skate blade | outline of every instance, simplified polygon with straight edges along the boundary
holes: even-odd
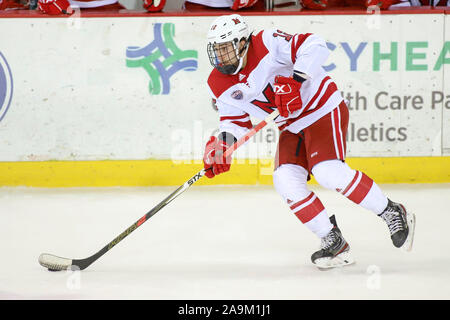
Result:
[[[404,243],[401,247],[403,250],[408,252],[412,250],[415,228],[416,219],[414,214],[409,212],[407,212],[407,216],[406,216],[408,227],[408,234],[407,238]]]
[[[332,257],[321,258],[317,259],[314,263],[319,269],[320,270],[325,271],[323,270],[328,270],[334,268],[338,268],[354,264],[356,262],[355,261],[348,252],[344,252],[334,257],[330,258]]]

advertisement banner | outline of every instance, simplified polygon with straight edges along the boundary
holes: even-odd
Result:
[[[211,67],[206,52],[206,33],[214,17],[76,18],[66,19],[0,19],[0,161],[85,160],[125,160],[170,159],[181,162],[202,159],[205,142],[211,134],[217,134],[218,115],[212,106],[206,83]],[[425,15],[275,16],[250,16],[245,18],[254,32],[273,27],[288,33],[316,33],[324,38],[331,53],[325,68],[341,90],[350,110],[347,157],[440,156],[449,152],[450,88],[443,85],[449,81],[450,56],[448,23],[444,25],[444,15]],[[235,155],[237,159],[273,158],[279,131],[272,126],[260,133]],[[252,118],[254,125],[261,120]]]
[[[443,116],[442,127],[442,144],[443,148],[442,151],[443,155],[448,156],[450,155],[450,71],[448,66],[446,70],[443,75],[443,82],[445,89],[446,87],[445,93],[438,97],[441,101],[442,105]],[[446,14],[445,19],[445,53],[442,53],[440,59],[445,63],[450,64],[450,16]]]

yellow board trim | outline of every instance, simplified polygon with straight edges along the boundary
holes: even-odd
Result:
[[[171,160],[109,160],[107,161],[54,161],[32,162],[0,162],[0,186],[60,187],[95,187],[118,186],[165,186],[180,185],[185,182],[202,168],[202,161],[193,161],[186,163],[175,162]],[[450,157],[392,157],[390,158],[350,158],[346,160],[350,167],[364,172],[378,183],[450,183]],[[230,184],[251,185],[272,185],[273,160],[234,160],[231,171],[218,176],[213,179],[204,178],[197,182],[196,185]],[[311,183],[317,183],[312,179]]]

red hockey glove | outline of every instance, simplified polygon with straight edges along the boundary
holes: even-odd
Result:
[[[143,6],[147,11],[152,12],[157,12],[162,11],[163,7],[164,8],[166,1],[167,0],[143,0]]]
[[[297,81],[290,77],[276,76],[274,84],[275,103],[279,111],[281,116],[288,117],[290,113],[292,113],[297,110],[301,109],[302,105],[302,101],[300,95],[300,90],[302,83]]]
[[[302,5],[306,8],[308,9],[317,10],[323,10],[327,8],[328,4],[328,0],[301,0]]]
[[[212,167],[212,170],[207,170],[205,174],[208,178],[212,178],[216,175],[229,171],[231,166],[231,156],[225,158],[223,155],[224,151],[230,147],[226,142],[211,136],[205,147],[205,151],[203,160],[205,169],[208,169]]]
[[[234,0],[234,1],[231,7],[232,10],[238,10],[244,8],[253,7],[251,6],[255,5],[258,0]]]
[[[70,7],[70,3],[66,0],[38,0],[38,8],[44,13],[51,15],[69,14],[69,15],[73,13],[73,9]]]

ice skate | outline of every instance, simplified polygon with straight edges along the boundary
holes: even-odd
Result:
[[[346,241],[343,237],[340,230],[337,226],[336,220],[334,215],[330,217],[330,222],[334,225],[333,229],[324,237],[321,240],[321,249],[317,251],[311,256],[311,260],[318,268],[322,270],[349,265],[355,262],[349,253],[350,247]]]
[[[406,251],[410,251],[412,248],[414,235],[415,223],[415,214],[408,212],[402,204],[396,203],[388,199],[388,204],[386,208],[383,213],[379,215],[387,224],[389,229],[392,241],[395,247],[400,248]]]

